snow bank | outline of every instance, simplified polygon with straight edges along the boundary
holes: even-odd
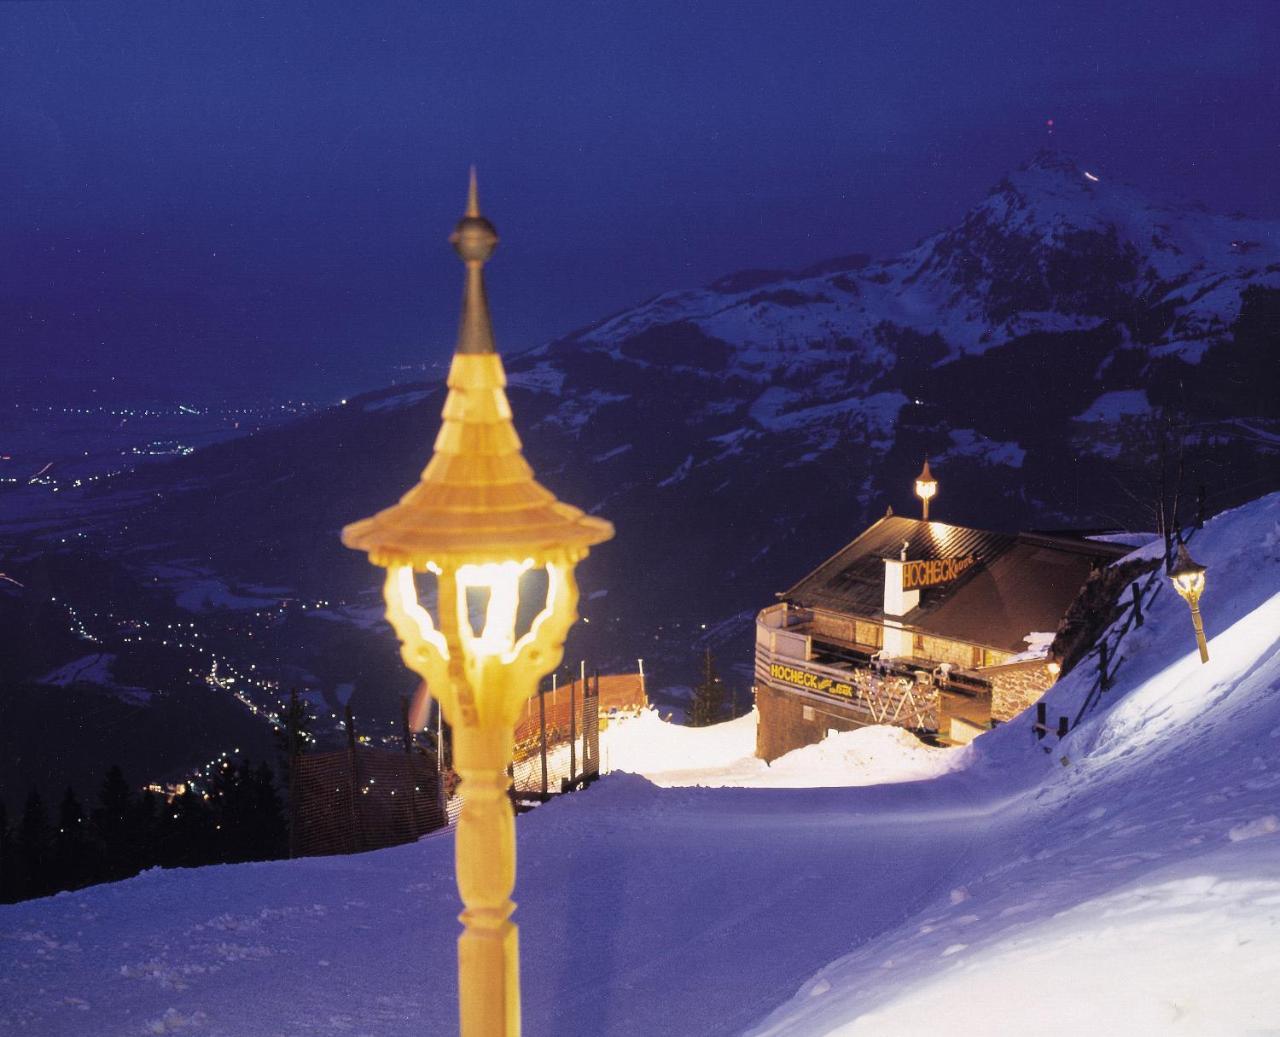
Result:
[[[754,711],[733,721],[698,729],[663,722],[655,711],[649,709],[636,718],[626,718],[614,724],[602,736],[601,756],[606,770],[634,772],[661,787],[701,786],[705,787],[808,788],[861,786],[881,783],[915,781],[934,777],[956,767],[963,751],[928,747],[902,728],[874,727],[834,735],[815,745],[801,748],[769,764],[755,757],[757,715]]]

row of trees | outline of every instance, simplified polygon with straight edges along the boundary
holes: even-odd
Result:
[[[283,857],[288,853],[287,827],[280,797],[269,765],[227,761],[215,771],[206,794],[189,790],[171,800],[152,792],[135,793],[118,765],[107,770],[95,806],[86,811],[70,787],[52,812],[37,791],[32,790],[15,825],[0,802],[0,902],[11,902],[128,877],[153,866],[184,867]]]

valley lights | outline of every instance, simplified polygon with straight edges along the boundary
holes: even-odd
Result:
[[[1200,657],[1202,663],[1207,663],[1209,656],[1199,606],[1199,600],[1204,588],[1206,568],[1193,560],[1183,543],[1179,543],[1175,564],[1168,574],[1176,591],[1189,604]]]
[[[467,267],[462,319],[434,453],[419,482],[395,505],[343,529],[344,545],[367,552],[372,563],[385,569],[385,614],[399,637],[403,662],[425,682],[453,730],[454,764],[462,779],[463,804],[456,835],[456,869],[464,929],[458,943],[461,1037],[515,1037],[520,1029],[517,929],[511,919],[515,869],[514,817],[507,793],[515,724],[527,698],[562,659],[564,639],[576,617],[578,593],[573,569],[591,547],[612,538],[613,526],[559,501],[536,481],[523,455],[505,391],[505,373],[494,345],[481,270],[499,241],[491,223],[480,215],[473,170],[466,214],[450,239]],[[435,619],[420,595],[419,580],[434,581]],[[522,634],[521,617],[537,610]]]

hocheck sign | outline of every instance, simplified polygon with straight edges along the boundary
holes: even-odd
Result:
[[[902,590],[910,590],[933,586],[954,580],[977,562],[976,556],[972,554],[963,557],[904,562],[902,569]]]
[[[852,684],[779,663],[771,663],[770,668],[770,677],[775,680],[801,688],[846,698],[853,698],[853,689]]]

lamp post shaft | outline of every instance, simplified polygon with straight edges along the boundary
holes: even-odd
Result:
[[[929,497],[922,497],[922,506],[923,512],[922,517],[923,521],[928,521],[929,513]]]
[[[1192,620],[1196,636],[1201,662],[1207,664],[1209,657],[1201,615],[1197,602],[1191,604]]]
[[[520,1011],[517,926],[510,920],[516,904],[511,900],[516,872],[514,818],[509,796],[507,768],[512,759],[512,731],[504,727],[477,726],[454,730],[455,765],[460,773],[463,802],[456,837],[456,868],[459,892],[465,908],[459,917],[465,929],[459,939],[459,996],[461,1037],[519,1037]]]

